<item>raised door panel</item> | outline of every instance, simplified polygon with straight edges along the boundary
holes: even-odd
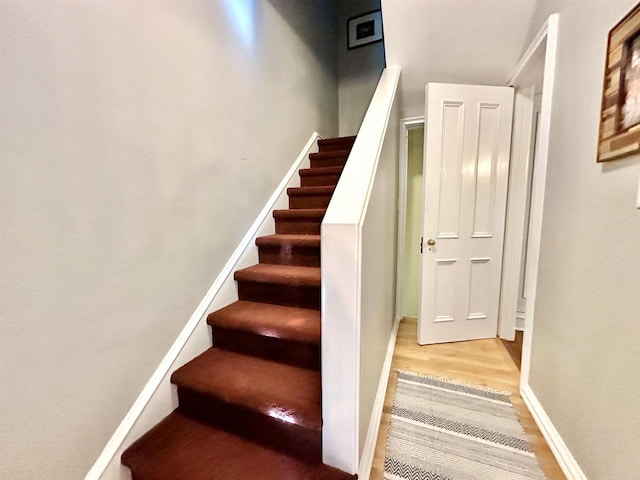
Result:
[[[433,322],[447,322],[455,320],[456,300],[457,259],[440,259],[436,261],[435,284],[433,303],[434,309]]]
[[[495,336],[497,332],[497,319],[505,212],[513,101],[513,90],[506,87],[487,87],[464,85],[429,84],[427,88],[424,177],[425,185],[423,231],[425,246],[422,259],[422,291],[419,324],[419,342],[423,344],[454,341]]]
[[[439,160],[440,166],[438,214],[438,227],[437,238],[459,238],[463,156],[464,112],[464,104],[460,102],[445,102],[443,106],[442,121],[441,152]]]
[[[493,224],[495,204],[496,182],[496,173],[501,106],[494,104],[481,104],[479,110],[477,153],[475,157],[475,174],[473,216],[473,238],[491,238],[493,234]]]

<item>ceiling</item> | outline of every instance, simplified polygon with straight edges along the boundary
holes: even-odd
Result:
[[[537,0],[382,0],[383,22],[387,65],[400,65],[402,69],[401,92],[401,113],[403,117],[423,115],[425,84],[429,82],[439,82],[496,85],[504,85],[525,48],[524,44]]]

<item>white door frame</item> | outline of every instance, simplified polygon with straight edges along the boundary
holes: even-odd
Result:
[[[500,338],[511,341],[515,340],[516,319],[519,296],[521,262],[524,251],[523,245],[525,226],[529,174],[532,161],[531,154],[532,132],[535,126],[533,121],[535,86],[515,89],[511,160],[509,175],[508,198],[506,214],[499,313],[498,334]]]
[[[540,60],[544,52],[544,65],[542,89],[542,98],[535,158],[535,166],[533,174],[526,267],[527,303],[521,367],[520,390],[528,386],[532,345],[539,258],[548,155],[554,80],[556,67],[559,14],[551,14],[521,58],[508,81],[508,85],[525,88],[530,86],[527,76]],[[509,265],[503,265],[503,269],[520,270],[519,258],[514,261],[510,259]],[[513,291],[517,296],[517,286]]]
[[[527,295],[527,307],[523,345],[520,384],[522,388],[528,385],[531,353],[539,256],[544,196],[548,155],[551,112],[557,53],[559,14],[551,14],[545,23],[522,56],[507,84],[516,87],[520,85],[533,62],[537,60],[541,48],[544,52],[544,68],[542,102],[538,131],[538,142],[536,150],[535,167],[533,182],[528,240],[527,281],[529,288]],[[424,116],[400,119],[400,132],[398,226],[398,250],[396,299],[396,317],[402,318],[403,269],[406,216],[406,203],[408,148],[408,130],[424,125]],[[510,264],[508,268],[519,268],[519,257],[516,267]],[[517,285],[513,291],[517,292]]]
[[[425,116],[419,116],[401,119],[399,123],[399,129],[400,149],[399,153],[398,216],[397,262],[396,281],[396,319],[403,319],[404,274],[405,246],[407,187],[408,157],[408,132],[412,129],[423,127],[425,123]]]

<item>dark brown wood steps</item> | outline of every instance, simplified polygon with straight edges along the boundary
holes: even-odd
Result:
[[[336,185],[343,169],[342,165],[333,167],[320,167],[304,169],[299,170],[299,174],[301,181],[301,187],[312,186],[325,186]]]
[[[219,348],[239,352],[304,368],[320,370],[320,339],[321,319],[319,310],[306,309],[246,301],[237,301],[209,315],[207,321],[212,328],[213,346]]]
[[[321,223],[327,209],[322,209],[304,209],[282,210],[275,210],[273,213],[276,234],[305,234],[320,235]]]
[[[277,234],[256,238],[256,244],[259,249],[259,263],[320,267],[320,235],[298,234]]]
[[[122,457],[122,462],[133,471],[133,480],[330,480],[347,480],[356,478],[320,463],[310,463],[263,446],[217,427],[191,418],[177,409],[141,438],[128,448]]]
[[[327,139],[322,139],[318,141],[319,151],[321,152],[339,150],[351,150],[357,136],[350,136],[348,137],[343,137]]]
[[[258,264],[235,272],[234,277],[238,284],[238,294],[240,300],[244,300],[320,310],[320,268],[312,267],[274,265],[264,264]]]
[[[287,193],[289,197],[289,209],[313,209],[322,208],[326,209],[336,186],[313,186],[311,187],[292,187],[287,189]]]
[[[329,151],[309,154],[311,168],[335,167],[336,166],[343,167],[345,164],[350,151],[351,150],[337,150],[333,151]]]
[[[180,409],[192,417],[217,425],[254,441],[310,461],[321,461],[321,381],[319,372],[287,365],[213,347],[208,350],[173,373],[170,380],[177,386]]]

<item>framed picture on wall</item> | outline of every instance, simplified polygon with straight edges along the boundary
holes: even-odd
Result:
[[[383,40],[382,19],[381,11],[377,10],[372,12],[349,18],[347,22],[348,48],[349,50],[382,41]]]
[[[640,3],[609,31],[601,113],[597,162],[603,162],[617,159],[640,152]]]

